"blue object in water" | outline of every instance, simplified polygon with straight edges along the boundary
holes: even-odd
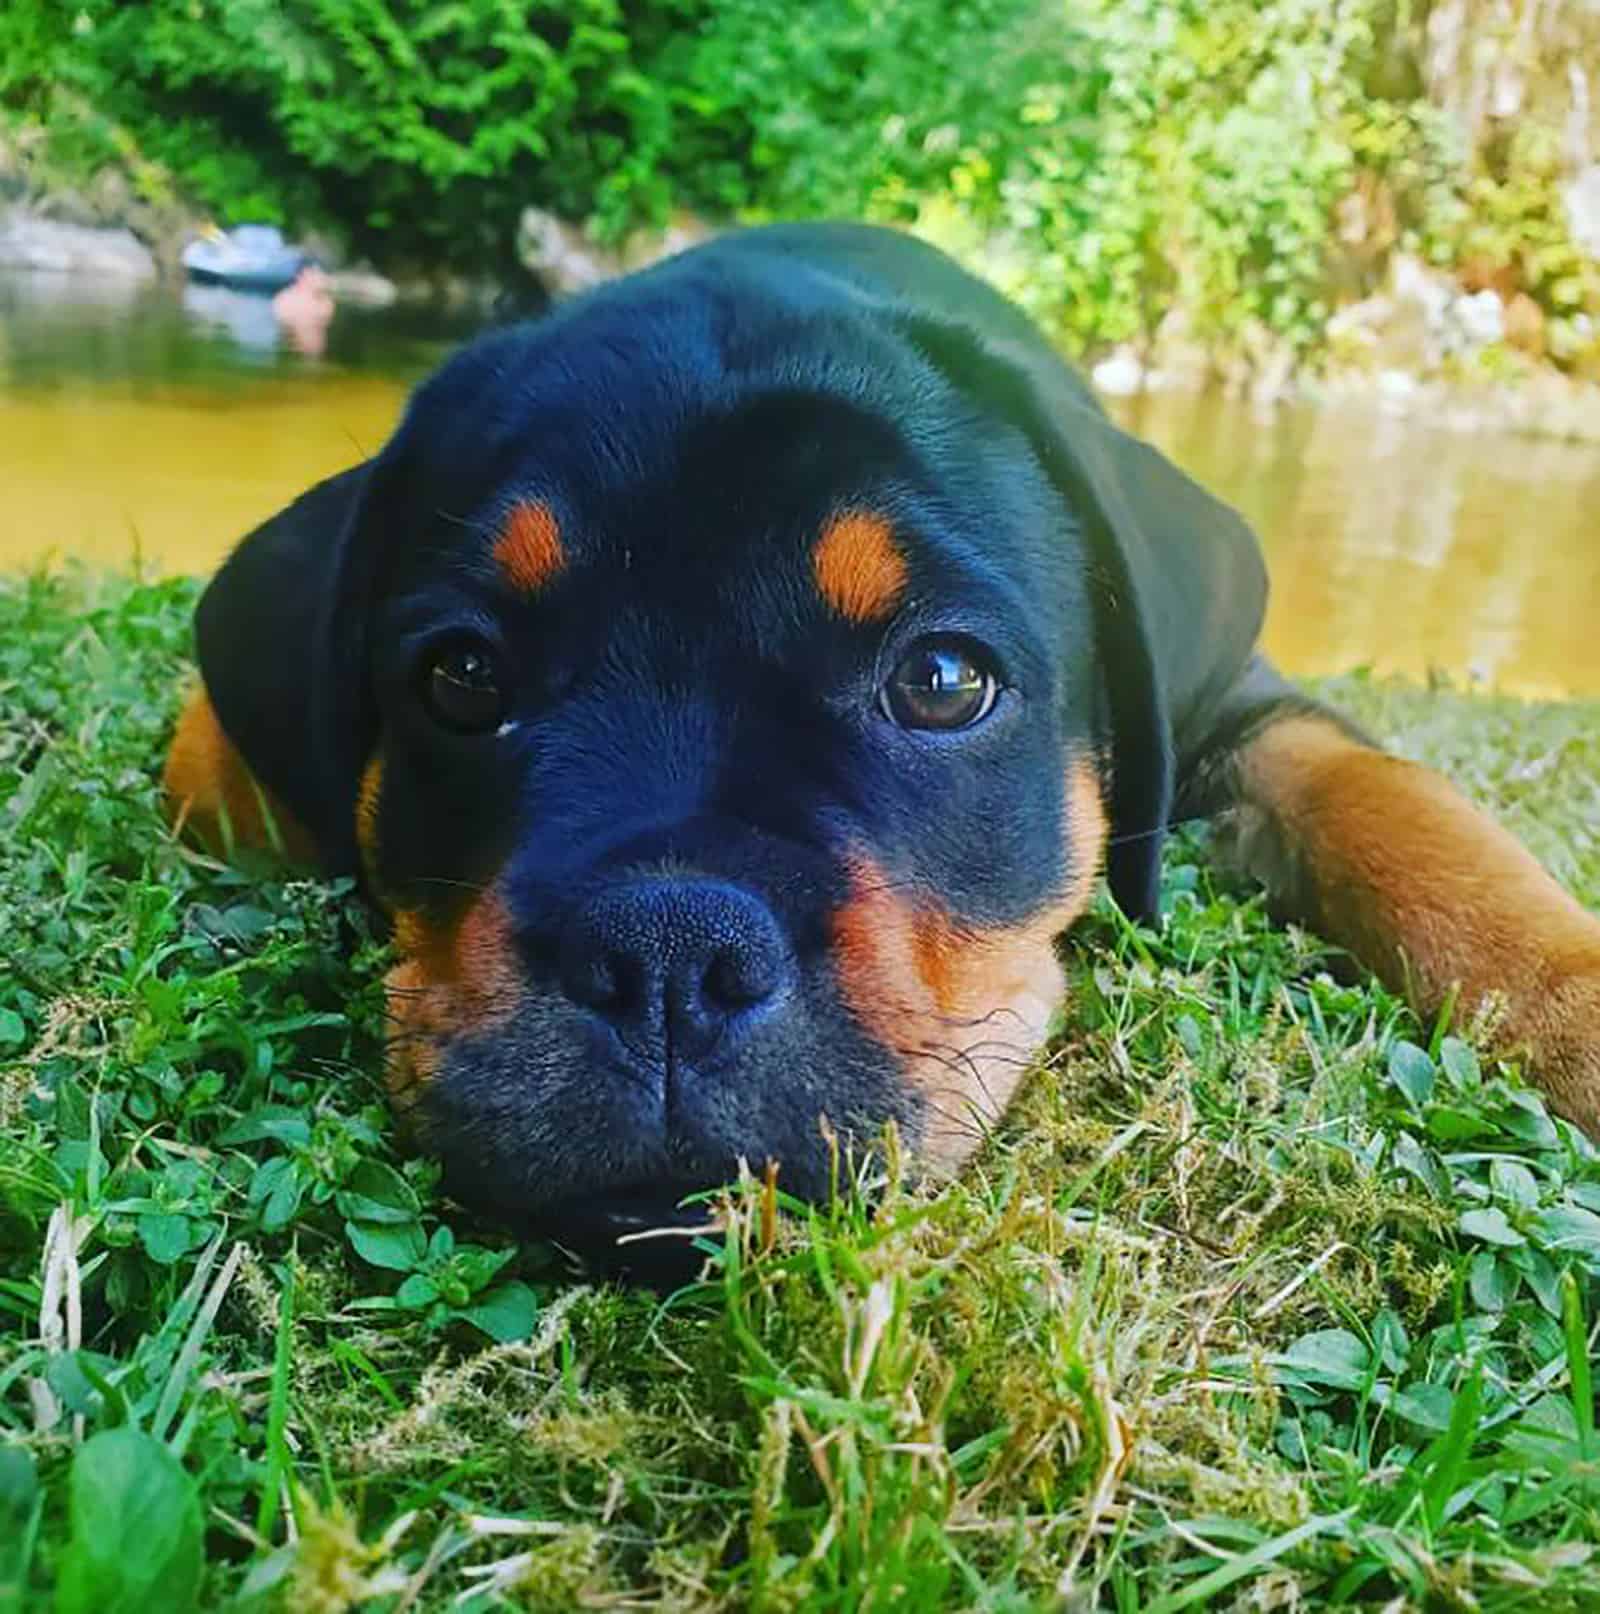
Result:
[[[180,258],[191,280],[204,284],[217,284],[271,296],[293,282],[302,269],[313,260],[308,254],[286,242],[281,232],[274,226],[254,224],[239,226],[228,232],[217,232],[187,245]]]

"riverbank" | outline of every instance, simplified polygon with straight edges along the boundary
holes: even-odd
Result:
[[[1267,411],[1290,404],[1369,402],[1387,413],[1458,433],[1499,433],[1600,445],[1600,382],[1569,374],[1508,342],[1507,309],[1494,292],[1467,293],[1447,278],[1403,261],[1394,275],[1395,288],[1343,309],[1330,320],[1323,349],[1298,361],[1284,348],[1258,340],[1254,352],[1221,352],[1190,338],[1182,312],[1169,316],[1148,346],[1120,345],[1090,361],[1090,372],[1101,394],[1124,398],[1147,392],[1198,396],[1214,388]],[[200,227],[199,215],[186,210],[165,214],[158,235],[140,237],[154,228],[145,209],[116,207],[115,195],[92,207],[73,191],[51,199],[0,202],[0,268],[136,285],[176,276],[176,254]],[[712,230],[705,222],[683,214],[662,231],[637,231],[620,250],[593,241],[582,229],[537,209],[526,209],[517,246],[528,277],[547,298],[559,298],[704,239]],[[369,266],[332,264],[330,289],[338,300],[379,308],[397,299],[491,309],[509,289],[442,273],[398,283]],[[983,273],[987,259],[980,251],[973,266]]]
[[[1154,394],[1200,399],[1212,392],[1247,402],[1265,418],[1286,407],[1369,407],[1396,418],[1453,434],[1542,439],[1600,446],[1600,382],[1579,378],[1494,345],[1426,369],[1389,358],[1376,345],[1354,357],[1330,357],[1297,366],[1282,362],[1260,367],[1195,348],[1175,354],[1121,347],[1089,366],[1091,378],[1102,396],[1125,399]]]
[[[0,202],[0,271],[66,276],[80,281],[105,282],[126,287],[180,279],[177,254],[207,226],[200,216],[185,210],[166,215],[158,231],[140,209],[110,210],[111,222],[92,222],[98,215],[76,194],[37,201]],[[383,308],[404,295],[418,301],[464,299],[476,294],[491,300],[493,288],[456,288],[425,281],[403,288],[368,265],[334,265],[328,272],[328,289],[336,300]],[[139,227],[151,232],[148,239],[139,233]]]
[[[1337,984],[1316,941],[1270,928],[1251,895],[1219,885],[1186,841],[1168,859],[1164,930],[1133,933],[1102,908],[1064,950],[1072,1008],[1019,1113],[961,1181],[936,1193],[891,1179],[874,1200],[770,1220],[756,1186],[736,1196],[709,1282],[672,1300],[574,1284],[549,1246],[513,1242],[444,1198],[431,1163],[399,1154],[380,1096],[382,952],[349,892],[264,871],[232,872],[173,844],[158,812],[156,773],[185,669],[193,584],[0,579],[0,947],[0,1302],[14,1345],[0,1389],[0,1580],[40,1597],[70,1577],[84,1606],[222,1607],[241,1595],[331,1611],[394,1595],[417,1614],[442,1614],[475,1587],[529,1607],[1043,1607],[1104,1601],[1169,1614],[1235,1599],[1313,1612],[1364,1598],[1424,1606],[1437,1588],[1487,1614],[1596,1605],[1586,1337],[1600,1311],[1600,1161],[1509,1073],[1473,1052],[1468,1028],[1420,1026],[1371,983]],[[1600,704],[1527,705],[1346,679],[1326,691],[1406,753],[1448,767],[1592,905],[1600,904]]]
[[[1543,320],[1526,296],[1507,299],[1491,288],[1469,289],[1456,279],[1404,255],[1394,256],[1381,289],[1334,312],[1314,345],[1301,358],[1260,331],[1239,351],[1217,350],[1197,341],[1181,309],[1166,316],[1148,345],[1124,344],[1090,365],[1095,385],[1106,396],[1125,397],[1144,392],[1198,393],[1214,387],[1268,410],[1283,404],[1371,403],[1385,412],[1449,431],[1536,437],[1600,444],[1600,366],[1586,362],[1576,372],[1561,368],[1543,349]]]
[[[132,286],[183,280],[180,256],[185,246],[215,224],[212,214],[162,167],[142,157],[130,141],[96,161],[75,161],[54,152],[46,129],[0,112],[0,270],[54,275]],[[366,307],[383,307],[402,297],[419,302],[480,303],[487,311],[502,288],[456,276],[419,274],[398,282],[366,261],[352,258],[334,238],[314,232],[301,243],[329,269],[335,297]]]

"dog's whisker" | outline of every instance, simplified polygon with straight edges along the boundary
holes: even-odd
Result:
[[[471,892],[480,895],[489,894],[494,888],[493,883],[478,882],[440,876],[417,875],[412,878],[412,883],[419,885],[430,885]]]

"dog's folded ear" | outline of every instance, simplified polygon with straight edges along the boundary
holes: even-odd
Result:
[[[350,873],[358,867],[353,810],[365,753],[361,719],[364,611],[347,609],[348,561],[373,462],[366,462],[317,484],[242,540],[208,586],[196,610],[196,651],[207,696],[224,733],[261,787],[289,811],[315,844],[319,862],[328,873]]]
[[[1009,309],[993,331],[912,314],[904,326],[919,350],[967,395],[1020,430],[1083,529],[1091,561],[1097,628],[1112,751],[1112,836],[1107,869],[1111,891],[1126,913],[1147,920],[1157,911],[1160,854],[1174,796],[1179,760],[1202,742],[1211,713],[1234,684],[1251,655],[1266,606],[1266,570],[1256,537],[1238,514],[1212,497],[1153,448],[1121,431],[1105,415],[1083,382]]]

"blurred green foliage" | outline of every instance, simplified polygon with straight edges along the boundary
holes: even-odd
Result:
[[[1531,298],[1549,321],[1548,349],[1566,362],[1581,358],[1600,302],[1600,276],[1572,243],[1561,201],[1561,133],[1543,107],[1489,130],[1464,128],[1422,85],[1430,7],[1416,0],[820,0],[193,0],[10,0],[0,15],[0,101],[46,126],[78,163],[129,150],[171,172],[181,189],[225,217],[330,223],[379,260],[495,273],[509,261],[519,211],[532,202],[616,238],[680,205],[721,216],[837,214],[906,220],[972,255],[1077,349],[1146,336],[1174,304],[1212,345],[1314,349],[1334,301],[1371,290],[1397,247]],[[1460,72],[1482,72],[1485,49],[1519,50],[1526,28],[1508,43],[1474,35]]]

